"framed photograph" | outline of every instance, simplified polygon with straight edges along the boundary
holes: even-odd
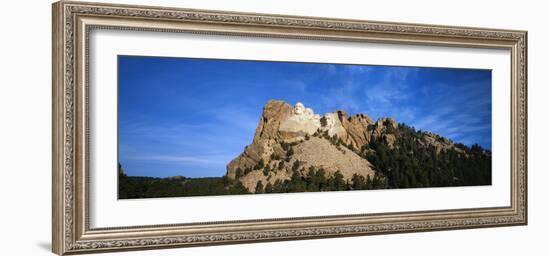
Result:
[[[527,31],[520,31],[245,13],[61,1],[53,5],[53,252],[62,254],[209,245],[504,226],[527,224]]]

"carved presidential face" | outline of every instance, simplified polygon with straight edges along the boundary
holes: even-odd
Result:
[[[313,118],[314,113],[312,109],[310,108],[306,108],[305,111],[306,116],[310,117],[308,118]]]
[[[326,127],[333,127],[335,124],[335,120],[332,114],[329,113],[324,115],[324,119],[326,123],[325,124]]]
[[[302,103],[298,102],[294,107],[294,113],[299,115],[303,113],[304,113],[305,109],[304,105]]]

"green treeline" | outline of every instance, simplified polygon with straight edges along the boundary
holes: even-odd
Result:
[[[250,194],[240,181],[227,179],[227,176],[220,177],[198,178],[187,178],[183,177],[171,178],[159,178],[147,177],[127,176],[123,172],[119,172],[119,199],[144,198],[174,197],[193,196],[224,195]],[[369,176],[365,177],[357,175],[353,176],[352,180],[344,180],[343,175],[338,171],[328,177],[324,169],[318,169],[311,167],[305,176],[300,175],[300,172],[294,171],[290,180],[281,181],[277,180],[273,183],[263,184],[260,180],[256,185],[254,193],[280,193],[334,191],[386,188],[387,186],[382,178],[376,175],[372,178]]]
[[[246,194],[250,192],[238,181],[230,181],[226,176],[220,177],[198,178],[175,177],[169,178],[140,177],[134,176],[127,176],[119,164],[119,192],[118,199],[145,198],[173,197],[190,196],[226,195],[235,194]]]
[[[299,173],[306,173],[304,169],[300,171],[293,171],[291,178],[285,181],[277,180],[273,183],[264,184],[259,180],[256,186],[255,193],[280,193],[303,192],[339,191],[350,190],[358,190],[384,188],[387,186],[384,181],[380,176],[376,175],[372,179],[369,174],[367,177],[356,175],[353,176],[352,180],[344,180],[344,176],[338,171],[331,175],[327,175],[326,171],[322,168],[309,167],[306,176]]]

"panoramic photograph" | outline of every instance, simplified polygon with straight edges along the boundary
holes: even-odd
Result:
[[[372,65],[209,59],[119,55],[118,60],[118,199],[125,199],[307,192],[342,191],[491,185],[492,109],[492,70],[427,67],[382,66]]]

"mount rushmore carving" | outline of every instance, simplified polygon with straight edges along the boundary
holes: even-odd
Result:
[[[323,131],[327,131],[330,136],[332,136],[336,134],[341,135],[346,131],[342,126],[342,124],[335,113],[327,113],[321,118],[319,114],[315,114],[312,108],[306,108],[301,102],[297,102],[294,107],[291,115],[286,119],[281,122],[279,129],[280,132],[285,133],[293,133],[297,136],[292,139],[301,139],[305,134],[312,135],[319,130]]]

